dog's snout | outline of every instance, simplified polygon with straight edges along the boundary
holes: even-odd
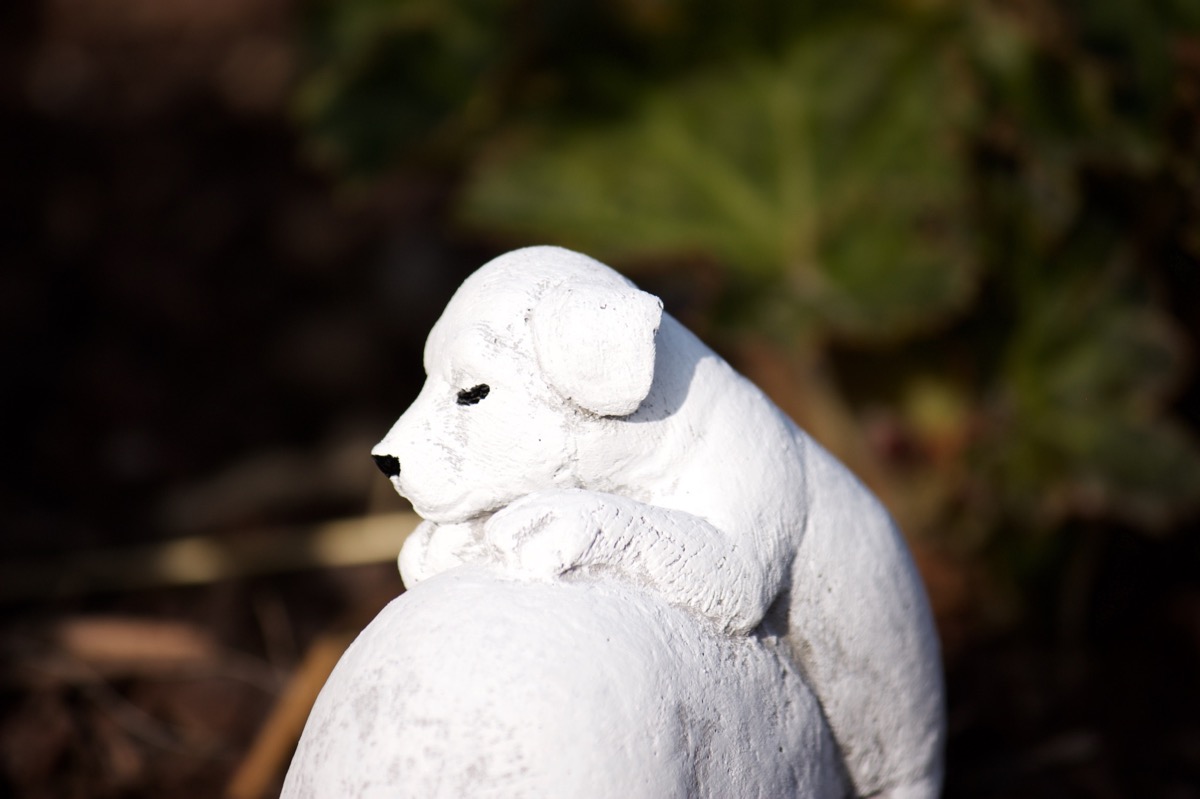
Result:
[[[399,459],[394,456],[390,455],[373,454],[372,456],[377,466],[384,475],[390,478],[398,476],[401,470]]]

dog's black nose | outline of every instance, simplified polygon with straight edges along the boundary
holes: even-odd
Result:
[[[390,455],[385,455],[373,454],[372,456],[377,466],[384,475],[390,478],[398,476],[401,470],[398,458]]]

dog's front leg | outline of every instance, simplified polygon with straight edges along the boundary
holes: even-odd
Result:
[[[536,491],[497,513],[484,526],[484,539],[496,550],[495,557],[510,568],[532,576],[552,578],[571,573],[615,573],[656,592],[672,604],[700,613],[731,633],[745,633],[757,626],[778,592],[780,580],[772,580],[769,569],[755,560],[755,554],[733,537],[700,517],[615,495],[578,489]]]
[[[475,520],[456,524],[438,524],[425,519],[405,540],[398,557],[398,565],[404,585],[409,588],[430,577],[466,562],[478,560],[485,552],[482,542],[481,523]]]

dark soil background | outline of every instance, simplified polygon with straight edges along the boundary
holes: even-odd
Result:
[[[374,473],[367,450],[417,392],[423,336],[460,279],[496,252],[446,223],[447,180],[436,174],[410,175],[369,189],[347,188],[308,166],[286,109],[293,8],[284,0],[114,0],[110,3],[11,0],[0,7],[0,336],[7,428],[1,497],[4,563],[72,563],[80,553],[197,535],[235,538],[254,528],[304,524],[403,507]],[[402,588],[393,564],[225,579],[204,586],[76,593],[54,598],[8,595],[0,613],[0,797],[198,797],[222,794],[292,673],[321,633],[358,627]],[[1097,538],[1086,563],[1064,563],[1055,580],[1027,587],[1041,613],[1000,629],[944,616],[951,701],[948,797],[1200,797],[1200,533],[1194,524],[1156,540],[1115,527]],[[117,654],[80,658],[96,638]],[[930,575],[935,604],[946,579]]]

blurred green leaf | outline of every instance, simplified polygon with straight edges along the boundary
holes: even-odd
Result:
[[[919,27],[842,26],[805,35],[779,60],[751,58],[648,90],[634,114],[617,124],[508,139],[483,165],[466,191],[465,218],[477,226],[566,243],[614,259],[691,252],[715,256],[744,283],[756,287],[759,303],[783,307],[800,328],[882,335],[930,321],[963,301],[973,285],[973,264],[966,246],[962,161],[956,146],[970,102],[945,40],[925,36]]]
[[[436,0],[361,0],[334,2],[311,3],[305,33],[309,67],[296,91],[294,105],[321,157],[350,173],[376,173],[389,165],[399,151],[430,142],[438,130],[453,139],[476,123],[471,117],[488,114],[488,105],[494,101],[494,87],[489,84],[502,60],[503,38],[495,34],[506,12],[507,4],[468,0],[441,3]]]
[[[1125,295],[1119,269],[1102,265],[1057,282],[1053,278],[1024,298],[1026,304],[1000,376],[1005,405],[1005,428],[986,444],[996,449],[997,481],[1011,500],[1048,520],[1067,514],[1116,517],[1142,527],[1161,527],[1200,498],[1200,450],[1181,428],[1161,416],[1161,407],[1182,362],[1178,337],[1162,313]]]
[[[434,155],[449,162],[461,159],[477,137],[487,137],[518,119],[595,121],[628,109],[646,85],[694,70],[699,66],[736,60],[748,52],[779,53],[798,31],[823,18],[844,16],[887,3],[880,0],[852,0],[836,8],[777,0],[751,0],[733,5],[719,0],[664,0],[652,3],[593,0],[531,0],[527,2],[472,0],[307,0],[303,16],[304,68],[294,96],[295,110],[308,135],[307,148],[344,173],[367,176],[401,163]]]

